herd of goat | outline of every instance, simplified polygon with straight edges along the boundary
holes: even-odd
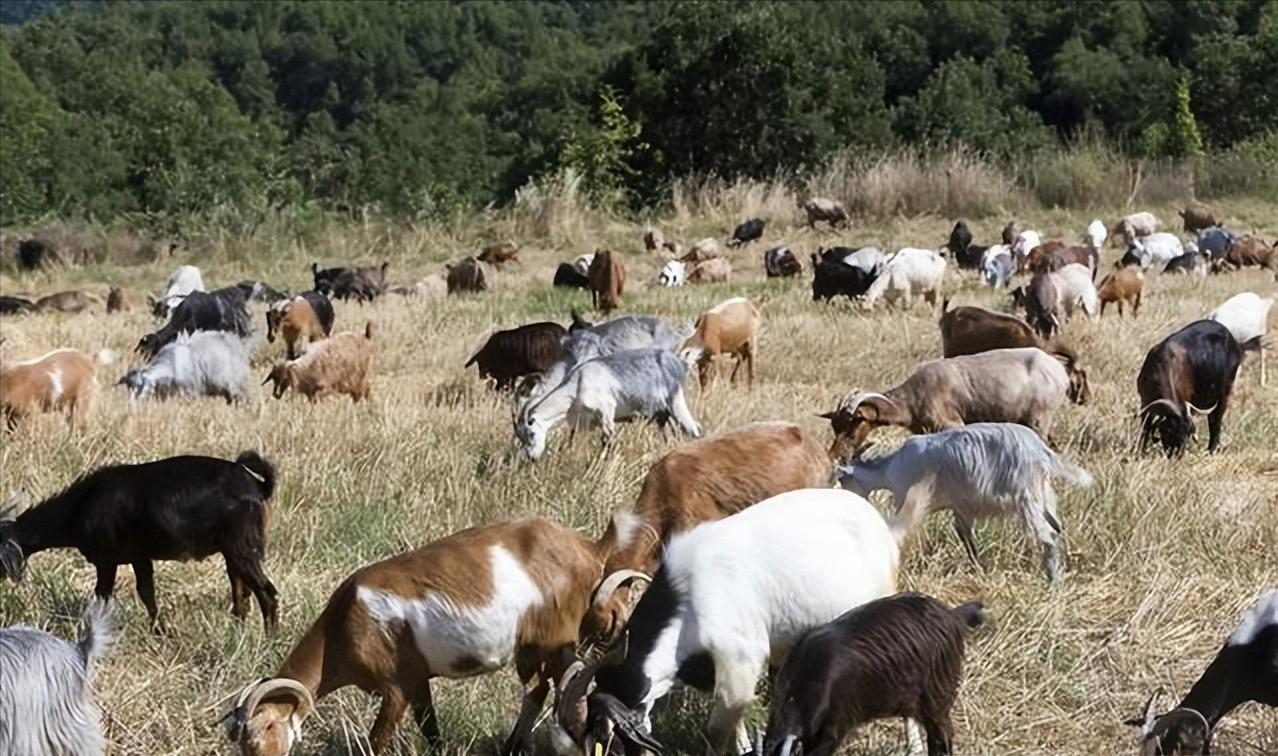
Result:
[[[1190,242],[1162,232],[1149,212],[1088,226],[1076,246],[1009,223],[999,244],[978,246],[961,220],[941,249],[829,248],[810,255],[813,299],[909,305],[917,294],[940,308],[941,358],[920,363],[897,384],[879,391],[853,391],[826,413],[834,439],[818,439],[791,422],[759,422],[706,439],[683,391],[690,368],[706,387],[716,358],[730,358],[753,384],[765,299],[730,298],[699,316],[690,334],[659,317],[629,314],[604,321],[536,322],[493,333],[465,365],[515,397],[513,439],[531,461],[546,454],[550,429],[563,422],[612,436],[619,421],[644,418],[692,438],[651,465],[633,509],[615,513],[597,539],[540,517],[478,526],[358,569],[342,583],[272,676],[246,685],[223,721],[237,750],[251,756],[282,756],[293,748],[318,699],[349,685],[381,697],[369,738],[373,752],[384,752],[407,709],[432,744],[441,740],[430,680],[477,676],[513,665],[524,689],[519,713],[502,753],[528,753],[548,697],[559,746],[588,755],[662,753],[649,713],[677,682],[714,695],[705,733],[708,753],[831,754],[865,722],[899,716],[931,756],[950,753],[966,637],[986,620],[980,602],[949,607],[926,595],[897,592],[902,550],[927,515],[947,509],[967,556],[978,563],[974,521],[997,516],[1017,520],[1041,547],[1043,570],[1052,585],[1065,573],[1064,535],[1052,481],[1087,487],[1092,477],[1054,451],[1052,424],[1069,402],[1084,404],[1092,393],[1083,359],[1058,334],[1075,313],[1099,319],[1107,303],[1138,313],[1146,274],[1206,274],[1251,265],[1278,268],[1278,246],[1223,228],[1205,207],[1182,212]],[[25,625],[0,630],[0,754],[105,753],[90,681],[114,628],[107,608],[119,566],[130,565],[152,626],[159,622],[153,562],[224,556],[234,616],[245,619],[254,600],[269,630],[278,622],[278,591],[264,570],[267,516],[278,473],[265,457],[247,450],[232,461],[192,455],[98,468],[0,525],[0,571],[20,582],[33,555],[49,549],[77,549],[96,570],[95,596],[77,646]],[[204,395],[239,401],[251,390],[252,301],[264,304],[267,342],[283,341],[285,356],[264,376],[278,398],[291,389],[314,401],[333,393],[368,398],[375,344],[373,323],[335,334],[334,298],[369,302],[391,291],[408,296],[485,290],[520,248],[506,241],[409,286],[388,286],[387,267],[311,269],[313,288],[296,296],[254,280],[207,292],[199,268],[182,266],[149,303],[164,325],[141,337],[135,350],[146,360],[119,378],[133,401]],[[1246,351],[1257,351],[1264,386],[1264,335],[1274,298],[1243,292],[1151,347],[1138,374],[1142,450],[1157,442],[1169,456],[1183,454],[1194,432],[1193,414],[1208,414],[1209,450],[1217,450],[1234,382]],[[1278,593],[1262,592],[1178,707],[1159,715],[1152,696],[1138,724],[1143,755],[1207,753],[1219,719],[1248,700],[1278,707]],[[63,349],[0,367],[0,403],[10,432],[35,412],[64,411],[74,426],[88,422],[99,368],[115,355]],[[731,280],[731,260],[714,238],[683,247],[650,227],[643,246],[665,258],[656,283],[669,287]],[[621,308],[625,290],[624,254],[600,250],[559,265],[553,285],[587,288],[601,312]],[[972,269],[996,289],[1028,274],[1012,296],[1025,318],[944,300],[941,283],[949,266]],[[102,301],[84,292],[64,292],[35,301],[0,296],[4,315],[52,308],[74,311]],[[771,703],[765,727],[752,739],[743,719],[761,679],[771,672]],[[847,226],[848,214],[838,202],[814,197],[803,205],[809,225]],[[784,245],[763,252],[768,277],[795,277],[805,266]],[[873,433],[895,425],[913,434],[892,453],[866,456]],[[1124,255],[1099,283],[1101,252],[1110,236],[1123,239]],[[735,229],[726,247],[758,241],[767,224],[752,218]],[[877,490],[890,491],[894,510],[885,518],[867,499]],[[106,310],[127,308],[127,295],[112,288]],[[23,264],[40,256],[24,245]]]

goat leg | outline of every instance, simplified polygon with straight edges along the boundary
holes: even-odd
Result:
[[[113,593],[117,570],[117,565],[113,564],[96,564],[97,578],[94,591],[96,596],[104,601],[109,600]]]
[[[438,749],[441,744],[441,734],[439,729],[438,720],[433,704],[433,699],[429,681],[427,680],[422,683],[412,701],[414,716],[419,728],[429,745],[434,749]]]
[[[549,682],[542,674],[535,674],[524,683],[524,693],[519,714],[515,724],[502,749],[503,756],[511,756],[532,752],[530,738],[534,724],[543,707],[549,691]]]
[[[979,559],[972,529],[971,523],[964,517],[954,512],[954,527],[957,534],[964,547],[969,558],[974,566],[979,570],[983,572],[983,567]]]
[[[150,623],[153,632],[159,635],[158,608],[155,596],[153,564],[150,560],[142,560],[132,563],[132,568],[135,574],[136,588],[137,593],[148,613]]]
[[[404,693],[398,686],[392,685],[382,690],[382,704],[369,735],[370,747],[373,753],[377,754],[384,753],[387,749],[398,723],[407,707],[407,703]]]

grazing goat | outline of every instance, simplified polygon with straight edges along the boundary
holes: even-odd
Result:
[[[331,333],[335,318],[332,302],[320,291],[308,291],[291,298],[277,302],[268,309],[266,315],[268,330],[267,341],[273,344],[277,332],[285,342],[288,359],[294,359],[304,352],[308,345],[327,338]]]
[[[518,262],[518,255],[521,245],[510,239],[485,246],[478,257],[479,260],[499,268],[503,267],[508,262]]]
[[[6,295],[0,295],[0,314],[10,315],[15,314],[22,314],[36,311],[36,306],[34,302],[23,298]]]
[[[985,250],[981,258],[980,267],[983,279],[988,287],[995,288],[1006,288],[1012,277],[1016,272],[1017,264],[1008,245],[994,245]]]
[[[48,353],[38,358],[0,367],[0,408],[8,430],[13,430],[22,419],[37,412],[64,411],[70,424],[83,426],[91,409],[96,392],[96,367],[113,362],[114,354],[105,349],[92,356],[75,349],[60,349]]]
[[[390,262],[383,262],[380,267],[344,268],[329,280],[326,288],[321,289],[317,282],[315,289],[336,299],[346,300],[354,298],[360,303],[371,302],[386,292],[386,275]]]
[[[732,269],[730,261],[725,258],[718,257],[696,263],[687,276],[687,282],[692,284],[723,283],[730,281]]]
[[[809,227],[815,230],[815,224],[820,221],[826,222],[832,230],[840,225],[847,226],[849,215],[843,203],[823,197],[814,197],[800,203],[800,207],[804,210]]]
[[[1201,276],[1205,276],[1208,270],[1210,262],[1210,256],[1201,252],[1195,242],[1191,241],[1186,243],[1184,253],[1168,261],[1162,272],[1166,274],[1183,274]]]
[[[1160,225],[1160,221],[1150,212],[1141,212],[1128,215],[1120,219],[1113,227],[1111,235],[1117,238],[1121,237],[1125,245],[1129,248],[1135,244],[1140,238],[1149,236],[1155,233]]]
[[[723,256],[723,251],[717,239],[711,237],[707,237],[700,240],[693,244],[685,254],[679,258],[682,262],[691,263],[697,263]]]
[[[159,297],[148,295],[148,302],[155,317],[160,318],[166,317],[184,299],[193,292],[204,292],[205,288],[200,269],[190,265],[184,265],[176,269],[167,280],[164,288]]]
[[[834,247],[826,249],[819,249],[822,262],[837,263],[859,269],[867,274],[876,274],[881,271],[886,260],[884,253],[876,247],[868,246],[855,249],[847,247]]]
[[[1219,322],[1227,328],[1244,351],[1258,351],[1260,356],[1260,382],[1262,386],[1266,385],[1264,340],[1268,327],[1269,314],[1278,298],[1274,294],[1263,298],[1253,292],[1245,292],[1234,296],[1205,316],[1207,320]]]
[[[262,384],[273,383],[273,396],[278,399],[291,387],[312,402],[334,393],[347,394],[356,402],[367,399],[370,393],[373,350],[373,324],[368,322],[363,335],[353,332],[340,333],[314,345],[303,355],[297,359],[275,365]]]
[[[1030,326],[1017,317],[973,306],[960,306],[950,309],[948,305],[949,300],[944,300],[939,324],[944,358],[984,352],[996,349],[1028,347],[1039,347],[1050,352]]]
[[[1214,226],[1199,231],[1197,239],[1197,246],[1202,253],[1210,258],[1211,263],[1217,264],[1223,260],[1226,254],[1237,239],[1237,235],[1233,231],[1220,227]]]
[[[1142,718],[1129,720],[1125,724],[1141,726],[1141,756],[1209,754],[1215,728],[1221,719],[1242,704],[1253,701],[1272,708],[1278,707],[1278,587],[1263,592],[1247,610],[1218,653],[1176,708],[1162,715],[1154,715],[1157,692],[1148,699]]]
[[[677,260],[668,260],[658,274],[658,284],[664,287],[676,287],[683,286],[686,281],[686,264]]]
[[[489,290],[495,280],[495,271],[492,266],[474,257],[466,257],[457,263],[446,266],[447,294],[453,294],[461,292],[480,292]]]
[[[651,348],[673,350],[684,340],[667,321],[651,316],[624,316],[597,324],[591,324],[574,311],[568,336],[563,342],[563,354],[545,372],[536,384],[530,387],[527,400],[531,402],[562,383],[571,369],[587,360],[626,350]]]
[[[122,288],[113,286],[109,289],[106,301],[106,313],[124,312],[128,311],[132,308]]]
[[[764,267],[767,278],[786,277],[793,277],[801,274],[803,269],[800,261],[788,246],[770,248],[764,254]]]
[[[963,665],[965,633],[982,625],[985,617],[981,603],[966,603],[952,609],[933,598],[918,593],[904,593],[868,602],[809,632],[789,653],[774,682],[766,736],[755,750],[756,756],[789,756],[797,743],[805,754],[833,753],[857,728],[875,719],[905,717],[921,724],[927,735],[928,756],[949,756],[954,732],[949,713],[957,696]]]
[[[1183,454],[1189,438],[1195,431],[1191,412],[1208,413],[1209,437],[1208,451],[1215,451],[1219,444],[1223,419],[1242,356],[1242,348],[1226,326],[1213,320],[1199,320],[1186,326],[1155,345],[1146,356],[1136,381],[1141,404],[1141,450],[1145,451],[1153,440],[1159,439],[1169,457]]]
[[[709,380],[713,358],[718,355],[730,355],[735,362],[730,378],[730,383],[735,383],[736,373],[744,363],[746,369],[748,386],[752,387],[755,361],[761,317],[758,306],[747,299],[738,297],[724,301],[704,313],[697,319],[694,332],[680,347],[680,355],[688,364],[697,366],[700,386],[704,389]]]
[[[115,625],[105,603],[92,601],[82,616],[80,637],[75,646],[35,627],[23,625],[0,628],[0,727],[0,753],[16,756],[58,755],[101,756],[106,753],[106,742],[101,731],[100,712],[94,700],[92,681],[101,659],[111,645]]]
[[[294,744],[317,699],[350,685],[381,697],[381,708],[368,736],[373,754],[386,751],[400,719],[410,704],[418,726],[432,746],[439,746],[440,733],[430,683],[433,678],[463,679],[491,673],[512,664],[524,687],[520,714],[502,749],[503,754],[532,753],[531,734],[547,695],[575,659],[579,625],[601,576],[605,556],[618,545],[615,528],[597,542],[547,520],[531,519],[466,529],[421,548],[362,567],[336,587],[323,611],[281,664],[275,676],[247,686],[227,719],[229,735],[243,756],[285,756]]]
[[[494,332],[480,349],[473,354],[463,367],[467,368],[476,363],[481,378],[492,378],[499,390],[511,390],[518,381],[526,376],[543,373],[563,355],[562,343],[567,334],[565,327],[553,322],[538,322],[523,325],[513,329]]]
[[[96,296],[89,293],[77,290],[59,292],[40,298],[35,302],[36,309],[43,311],[55,311],[67,313],[78,313],[87,309],[92,305],[102,304],[102,300]]]
[[[1019,267],[1023,268],[1025,262],[1029,257],[1042,243],[1041,236],[1039,232],[1032,230],[1022,230],[1015,238],[1010,246],[1011,252],[1016,259]]]
[[[903,301],[906,308],[911,307],[913,294],[921,293],[926,301],[933,306],[937,303],[947,265],[945,258],[933,250],[906,248],[900,250],[885,261],[882,270],[865,292],[865,306],[872,307],[881,298],[885,297],[890,304],[899,299]]]
[[[661,250],[665,244],[665,240],[664,235],[660,229],[651,226],[646,228],[642,238],[646,252],[655,252]]]
[[[597,250],[591,262],[588,273],[593,307],[605,313],[621,307],[626,274],[624,262],[621,253],[609,250]]]
[[[1194,233],[1210,227],[1217,226],[1218,223],[1213,211],[1208,207],[1201,205],[1191,205],[1179,213],[1183,220],[1183,230],[1187,233]]]
[[[567,418],[575,430],[596,422],[601,428],[606,442],[615,434],[617,421],[638,418],[654,419],[662,429],[671,419],[686,436],[701,437],[701,429],[688,407],[683,388],[685,365],[678,357],[665,349],[639,349],[618,352],[585,361],[571,370],[563,382],[523,406],[515,416],[514,431],[517,440],[531,461],[539,459],[545,451],[546,438],[550,428]]]
[[[1138,261],[1142,268],[1149,268],[1155,266],[1163,268],[1172,260],[1185,254],[1186,250],[1181,240],[1172,233],[1155,233],[1135,240],[1130,244],[1122,261],[1124,265],[1131,264],[1133,260]]]
[[[977,422],[1011,422],[1026,425],[1048,438],[1055,414],[1067,398],[1081,404],[1089,397],[1087,374],[1071,351],[1056,349],[1053,356],[1038,348],[995,349],[986,352],[924,362],[917,366],[906,380],[883,393],[851,392],[836,409],[820,416],[830,420],[835,436],[829,455],[839,460],[862,448],[869,433],[877,427],[900,426],[916,434],[931,433]]]
[[[842,262],[832,262],[824,260],[814,252],[811,256],[814,277],[812,283],[813,301],[830,300],[837,296],[845,296],[851,299],[863,297],[879,275],[877,270],[868,273],[861,268],[847,265]]]
[[[764,220],[757,218],[753,218],[742,222],[736,226],[730,238],[727,243],[727,247],[737,247],[758,240],[763,234],[766,224]]]
[[[1278,271],[1278,247],[1272,246],[1259,237],[1248,235],[1236,240],[1228,249],[1223,258],[1223,264],[1238,269],[1251,266],[1257,266],[1264,269]]]
[[[617,577],[601,587],[582,630],[582,639],[611,643],[628,618],[624,611],[631,606],[629,581],[637,576],[651,576],[660,565],[662,547],[674,536],[704,522],[722,519],[773,496],[795,489],[829,487],[831,480],[831,462],[823,446],[796,425],[782,422],[760,422],[711,438],[687,443],[666,454],[648,469],[632,513],[616,516],[610,527],[634,534],[609,555],[603,574]],[[616,605],[609,601],[614,591],[624,591],[623,601]]]
[[[1109,235],[1109,233],[1103,221],[1094,218],[1087,227],[1085,235],[1085,240],[1096,254],[1098,260],[1100,252],[1104,245]]]
[[[1063,568],[1062,528],[1050,480],[1060,477],[1075,485],[1088,486],[1093,482],[1090,474],[1061,460],[1033,430],[1015,423],[977,423],[931,434],[910,436],[895,452],[873,459],[853,458],[840,470],[840,486],[866,497],[876,490],[890,490],[897,510],[890,522],[892,528],[908,534],[930,513],[947,509],[954,515],[954,527],[972,562],[980,565],[972,530],[973,521],[1001,515],[1018,519],[1044,549],[1043,566],[1052,584],[1058,582]]]
[[[18,266],[20,270],[29,271],[43,269],[62,262],[62,256],[54,242],[46,239],[33,238],[20,241],[17,250]]]
[[[982,258],[988,247],[972,244],[972,234],[964,221],[959,220],[953,228],[945,247],[954,258],[958,268],[974,270],[979,269]]]
[[[804,633],[857,606],[895,592],[900,546],[873,505],[849,492],[826,488],[797,490],[779,494],[730,517],[700,525],[671,539],[656,576],[637,604],[624,636],[611,654],[590,665],[578,663],[563,676],[558,713],[561,726],[589,754],[633,752],[638,747],[661,752],[646,723],[652,707],[679,681],[715,696],[706,732],[709,753],[722,753],[735,739],[736,754],[751,747],[742,719],[770,662],[779,663]],[[587,696],[591,680],[597,685]]]
[[[354,269],[346,267],[337,267],[320,269],[317,263],[313,262],[311,268],[313,284],[313,290],[319,291],[327,296],[332,293],[334,281],[339,277]]]
[[[556,269],[552,283],[556,287],[587,289],[589,285],[589,279],[587,274],[579,270],[573,263],[561,262]]]
[[[266,626],[273,629],[277,621],[277,591],[263,571],[267,504],[273,493],[276,479],[274,467],[254,451],[244,451],[234,461],[198,456],[179,456],[142,464],[105,466],[79,478],[67,488],[20,515],[16,520],[0,520],[0,565],[8,578],[18,583],[23,577],[27,560],[36,553],[54,548],[75,548],[97,569],[96,595],[104,600],[112,596],[118,565],[132,564],[138,594],[154,626],[158,618],[152,561],[201,560],[221,552],[231,584],[232,612],[240,620],[247,616],[249,590],[256,597]]]
[[[142,337],[135,350],[148,357],[154,357],[163,346],[175,340],[180,333],[199,331],[224,331],[245,338],[252,334],[252,326],[244,291],[237,287],[229,287],[209,292],[194,291],[181,300],[173,310],[170,320],[161,329]]]
[[[1080,308],[1092,319],[1099,317],[1099,298],[1088,267],[1077,264],[1071,264],[1053,272],[1042,272],[1035,274],[1028,285],[1014,293],[1014,298],[1023,302],[1026,309],[1028,323],[1044,338],[1049,338],[1061,328],[1063,314],[1066,320],[1072,316],[1076,309]]]
[[[1096,291],[1100,306],[1101,317],[1107,304],[1116,303],[1120,317],[1122,317],[1124,302],[1130,306],[1133,317],[1137,316],[1142,301],[1144,278],[1144,274],[1138,267],[1120,267],[1105,277]]]
[[[249,349],[240,337],[220,331],[198,331],[179,334],[176,340],[166,345],[143,367],[129,371],[118,383],[129,388],[132,399],[145,400],[153,398],[215,396],[222,397],[229,404],[246,396],[250,382],[249,371]]]

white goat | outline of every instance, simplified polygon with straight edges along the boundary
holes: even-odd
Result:
[[[1100,219],[1095,219],[1087,226],[1086,235],[1086,240],[1091,248],[1096,251],[1098,255],[1108,237],[1108,231],[1104,223]]]
[[[897,510],[890,523],[899,540],[929,513],[949,508],[954,516],[954,528],[973,562],[980,565],[971,528],[974,520],[995,516],[1016,516],[1044,548],[1043,564],[1050,580],[1057,583],[1063,569],[1062,528],[1050,479],[1058,477],[1080,486],[1090,485],[1093,479],[1086,471],[1068,464],[1052,451],[1033,430],[1015,423],[978,423],[937,433],[910,437],[893,453],[872,459],[856,459],[840,470],[840,485],[864,497],[882,488],[891,492]]]
[[[1071,263],[1049,274],[1052,278],[1058,298],[1058,309],[1063,311],[1067,319],[1072,317],[1075,310],[1081,308],[1091,320],[1099,317],[1099,297],[1092,279],[1092,272],[1087,266],[1077,263]]]
[[[517,440],[530,459],[535,460],[544,454],[548,430],[566,418],[574,429],[595,423],[601,427],[606,441],[615,434],[616,421],[640,417],[655,419],[662,428],[671,418],[680,430],[691,437],[701,437],[701,429],[688,407],[683,388],[686,366],[680,358],[665,349],[640,349],[618,352],[586,361],[572,369],[562,383],[539,398],[528,402],[515,418],[514,429]]]
[[[1165,267],[1167,263],[1185,253],[1185,249],[1181,240],[1172,233],[1161,232],[1148,235],[1133,241],[1129,247],[1129,252],[1133,252],[1140,258],[1142,267],[1147,268],[1152,266]]]
[[[1020,232],[1014,241],[1011,246],[1011,251],[1018,261],[1024,261],[1037,247],[1041,245],[1041,236],[1039,232],[1032,230],[1026,230]]]
[[[144,367],[131,370],[118,383],[128,386],[133,399],[165,398],[171,396],[221,396],[229,403],[246,395],[249,384],[249,351],[243,340],[235,334],[221,331],[198,331],[191,333],[180,333],[174,341],[164,346]]]
[[[1112,233],[1117,237],[1121,237],[1129,248],[1139,239],[1154,234],[1157,230],[1160,224],[1159,220],[1150,212],[1141,212],[1128,215],[1120,219],[1115,225]]]
[[[1260,354],[1260,381],[1262,386],[1266,385],[1264,338],[1267,332],[1269,314],[1278,297],[1271,295],[1263,298],[1253,292],[1244,292],[1232,297],[1207,315],[1206,319],[1217,321],[1226,327],[1238,342],[1246,350],[1255,349]]]
[[[206,291],[199,268],[191,265],[183,265],[176,269],[166,282],[164,289],[159,297],[149,296],[148,300],[156,317],[164,317],[188,295],[196,291]]]
[[[1017,267],[1010,246],[1005,244],[990,246],[982,255],[981,264],[982,277],[986,284],[992,288],[1001,288],[1006,287]]]
[[[658,276],[658,282],[661,286],[668,287],[675,287],[684,286],[686,279],[686,263],[676,260],[670,260],[665,263]]]
[[[902,298],[905,307],[912,305],[912,296],[920,292],[929,304],[936,305],[947,264],[944,257],[934,250],[911,248],[903,248],[883,262],[882,270],[866,292],[865,301],[870,308],[884,295],[889,303]]]

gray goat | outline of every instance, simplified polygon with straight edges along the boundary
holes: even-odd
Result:
[[[81,636],[77,644],[73,645],[37,628],[19,625],[0,629],[0,723],[0,754],[16,756],[98,756],[105,753],[106,745],[101,729],[99,711],[95,703],[90,683],[97,662],[109,646],[113,633],[113,623],[105,602],[95,600],[88,605],[83,616]]]
[[[1050,482],[1054,477],[1085,487],[1093,481],[1087,471],[1064,462],[1034,431],[1022,425],[1010,423],[977,423],[937,433],[909,437],[895,452],[873,459],[853,459],[839,470],[840,486],[863,496],[884,488],[892,493],[897,510],[889,525],[902,538],[930,512],[948,509],[953,512],[955,529],[973,562],[979,564],[971,528],[973,520],[996,516],[1016,516],[1044,547],[1044,567],[1051,582],[1057,582],[1063,570],[1062,527],[1056,511],[1056,496]]]
[[[568,335],[564,338],[562,356],[549,367],[536,384],[525,390],[527,397],[526,407],[562,383],[572,369],[587,360],[627,350],[654,348],[673,351],[685,338],[666,321],[658,317],[637,315],[619,317],[599,324],[591,324],[574,312]]]
[[[165,398],[171,396],[222,396],[228,403],[245,396],[249,384],[249,350],[243,339],[233,333],[218,331],[198,331],[190,334],[179,334],[176,340],[162,347],[146,366],[129,371],[118,383],[128,387],[134,399]]]
[[[641,417],[655,419],[662,428],[671,420],[688,436],[701,437],[701,429],[688,407],[683,389],[686,367],[682,360],[667,349],[640,349],[623,351],[588,360],[573,369],[560,384],[539,398],[530,401],[516,414],[514,431],[518,441],[530,459],[537,460],[544,452],[549,429],[566,418],[575,429],[595,422],[601,426],[606,440],[615,434],[615,421]]]

